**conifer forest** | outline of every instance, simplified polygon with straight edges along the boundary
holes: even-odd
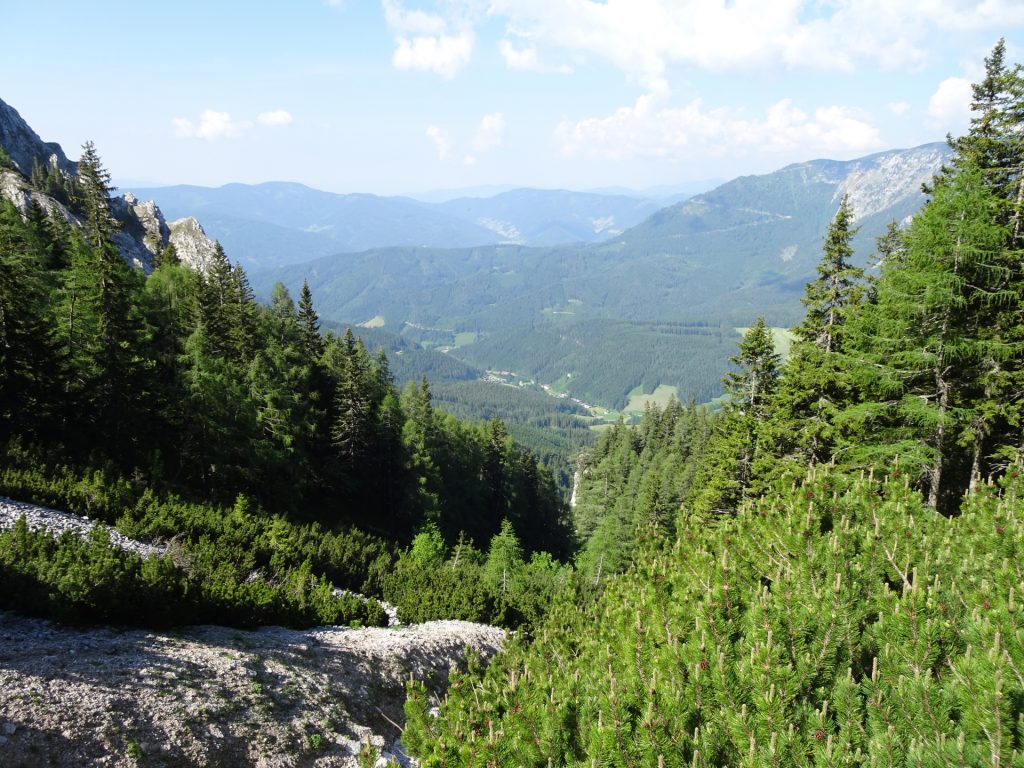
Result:
[[[927,202],[910,220],[890,224],[867,265],[855,258],[856,216],[849,196],[837,202],[787,355],[780,355],[768,320],[752,317],[713,404],[673,400],[595,433],[569,409],[559,417],[587,437],[551,440],[560,477],[515,439],[499,414],[480,422],[452,384],[436,399],[427,376],[399,387],[387,354],[364,343],[359,328],[325,329],[308,284],[296,298],[279,282],[268,302],[257,301],[246,272],[219,245],[206,271],[191,270],[168,245],[146,273],[123,260],[112,238],[139,223],[111,206],[112,181],[95,145],[85,144],[75,177],[40,164],[24,180],[76,214],[80,228],[34,204],[24,213],[0,197],[0,495],[89,516],[136,540],[166,543],[166,554],[144,557],[117,548],[99,527],[87,537],[33,530],[23,521],[0,534],[0,609],[72,624],[164,628],[203,623],[237,626],[387,625],[383,602],[395,605],[403,624],[454,618],[508,627],[506,647],[487,664],[471,655],[440,700],[415,676],[408,682],[402,743],[424,768],[636,768],[814,766],[1024,766],[1024,67],[1009,61],[1002,41],[990,52],[973,94],[970,130],[950,140],[952,158],[926,187]]]

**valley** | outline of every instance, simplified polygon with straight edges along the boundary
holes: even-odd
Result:
[[[154,67],[162,38],[150,35],[133,107],[74,109],[65,82],[48,83],[53,99],[26,98],[46,129],[118,115],[109,155],[118,159],[145,133],[155,173],[205,182],[116,190],[96,142],[85,140],[76,161],[0,100],[0,765],[408,768],[916,768],[951,765],[1008,768],[1024,764],[1024,431],[1024,68],[1004,38],[971,70],[961,62],[983,32],[1024,22],[998,3],[951,9],[803,4],[786,15],[730,3],[694,10],[671,4],[437,4],[382,3],[250,8],[245,25],[225,25],[218,5],[181,45],[197,58]],[[328,179],[333,189],[364,179],[371,189],[462,187],[479,193],[341,194],[264,178]],[[298,17],[317,20],[333,48],[287,49]],[[591,192],[502,184],[507,178],[551,179],[563,174]],[[233,112],[194,107],[197,94],[213,97],[229,82]],[[199,54],[211,30],[220,30],[217,59]],[[691,181],[745,168],[713,189]],[[368,52],[389,35],[390,60]],[[193,14],[160,18],[161,34]],[[28,5],[4,17],[41,20]],[[920,143],[948,125],[947,143]],[[891,38],[885,20],[916,34]],[[53,39],[83,51],[55,25]],[[34,60],[16,34],[6,44]],[[809,108],[823,94],[845,102]]]

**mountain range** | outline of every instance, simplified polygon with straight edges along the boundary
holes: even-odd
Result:
[[[195,216],[250,273],[254,287],[265,297],[279,280],[295,293],[308,280],[323,320],[380,329],[428,351],[431,370],[461,382],[469,371],[502,372],[498,378],[614,409],[624,408],[631,395],[650,393],[661,386],[702,401],[714,397],[741,327],[764,315],[776,326],[787,326],[799,319],[801,293],[818,263],[823,235],[843,196],[849,195],[859,229],[854,245],[863,264],[890,220],[905,222],[925,201],[921,188],[951,155],[947,144],[937,143],[905,150],[892,150],[849,161],[815,160],[791,165],[773,173],[738,178],[664,208],[656,200],[627,195],[516,188],[484,198],[460,197],[435,203],[363,194],[338,195],[291,183],[231,184],[215,189],[187,186],[140,189],[112,200],[113,211],[124,225],[117,242],[126,258],[147,270],[155,249],[173,243],[186,261],[201,270],[214,245]],[[74,175],[75,165],[56,144],[43,142],[12,108],[0,101],[0,143],[24,175],[36,164]],[[24,211],[33,200],[75,224],[73,213],[29,185],[17,172],[0,170],[0,193]],[[439,352],[456,364],[443,365]]]
[[[925,200],[921,188],[950,156],[947,144],[936,143],[905,150],[892,150],[849,161],[817,160],[791,165],[770,174],[740,178],[656,212],[637,225],[603,242],[539,247],[496,245],[457,248],[395,247],[341,254],[254,273],[254,286],[266,294],[278,280],[294,291],[308,280],[322,315],[336,321],[382,327],[439,349],[481,369],[508,371],[590,402],[620,408],[637,386],[649,394],[659,385],[676,387],[680,396],[713,397],[737,338],[735,330],[764,314],[775,326],[791,326],[801,315],[800,297],[820,258],[824,234],[844,195],[849,195],[859,230],[854,242],[860,263],[866,263],[875,240],[892,220],[904,223]]]
[[[139,198],[154,199],[169,217],[195,216],[201,219],[210,235],[220,241],[230,255],[248,268],[271,268],[343,252],[356,252],[385,246],[462,247],[501,244],[541,246],[599,241],[620,235],[624,230],[639,223],[662,207],[657,201],[621,194],[601,194],[561,190],[515,189],[488,197],[462,197],[431,204],[406,197],[385,197],[367,194],[334,194],[287,182],[269,182],[256,185],[230,184],[216,188],[183,185],[132,190]]]

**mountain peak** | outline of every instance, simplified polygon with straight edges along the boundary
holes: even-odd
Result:
[[[23,174],[29,175],[35,162],[51,165],[65,173],[74,175],[77,170],[77,164],[69,160],[59,144],[52,142],[44,142],[13,107],[0,100],[0,144],[10,156]]]

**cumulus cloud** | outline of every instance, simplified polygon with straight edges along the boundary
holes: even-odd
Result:
[[[499,41],[499,50],[508,68],[517,70],[536,71],[540,70],[540,64],[536,48],[532,46],[521,49],[517,49],[513,43],[506,39]]]
[[[450,22],[443,15],[417,10],[407,10],[396,0],[382,0],[386,21],[395,36],[396,48],[391,61],[397,69],[430,71],[450,79],[470,61],[475,38],[470,18],[462,17]]]
[[[594,58],[609,61],[647,91],[665,90],[669,66],[681,65],[716,71],[749,71],[767,68],[851,71],[864,62],[885,70],[921,70],[928,62],[928,38],[934,31],[989,30],[997,32],[1024,24],[1024,4],[1017,0],[838,0],[511,0],[420,0],[426,10],[406,8],[403,0],[381,0],[387,23],[395,38],[394,65],[400,68],[426,70],[451,78],[472,58],[475,27],[487,18],[506,24],[498,49],[510,69],[550,72],[566,71],[542,65],[553,50],[573,61]]]
[[[910,104],[905,101],[889,102],[888,104],[888,108],[893,114],[902,115],[906,113],[910,110]]]
[[[257,120],[261,125],[270,126],[285,126],[295,122],[293,117],[288,111],[281,109],[261,113],[257,116]]]
[[[954,132],[967,126],[970,115],[970,106],[972,99],[971,81],[962,77],[951,77],[942,81],[935,92],[930,98],[928,106],[928,114],[935,127]]]
[[[221,139],[238,138],[251,124],[246,121],[234,121],[228,112],[220,112],[208,109],[201,113],[198,124],[187,118],[181,117],[175,117],[172,121],[176,136],[180,138],[197,138],[211,141]]]
[[[503,139],[505,124],[503,113],[498,112],[486,115],[482,118],[473,141],[473,148],[478,154],[492,151],[501,145]]]
[[[420,70],[431,71],[449,79],[453,78],[458,71],[469,62],[472,53],[473,41],[472,35],[467,34],[458,36],[418,37],[411,39],[399,38],[392,60],[394,66],[401,70]]]
[[[447,159],[450,155],[451,151],[451,141],[447,133],[442,129],[434,125],[428,125],[425,132],[427,137],[433,142],[437,153],[438,159],[443,160]]]
[[[770,106],[761,116],[748,117],[738,110],[722,108],[707,109],[699,98],[681,107],[667,106],[667,94],[659,92],[642,95],[632,106],[620,108],[609,116],[588,118],[577,122],[565,121],[557,126],[556,135],[566,156],[585,154],[614,159],[645,157],[680,159],[697,155],[721,155],[725,153],[820,152],[835,156],[846,152],[868,150],[882,145],[878,128],[843,106],[821,106],[809,114],[793,104],[792,100],[784,99]]]
[[[502,52],[509,66],[530,67],[544,45],[578,56],[606,59],[650,91],[663,87],[668,66],[682,64],[709,70],[752,70],[766,67],[850,71],[863,61],[884,69],[919,69],[927,63],[926,39],[931,30],[991,29],[997,31],[1024,23],[1024,5],[1017,0],[899,0],[835,0],[826,4],[810,0],[533,0],[489,0],[488,14],[506,20],[507,32]]]

